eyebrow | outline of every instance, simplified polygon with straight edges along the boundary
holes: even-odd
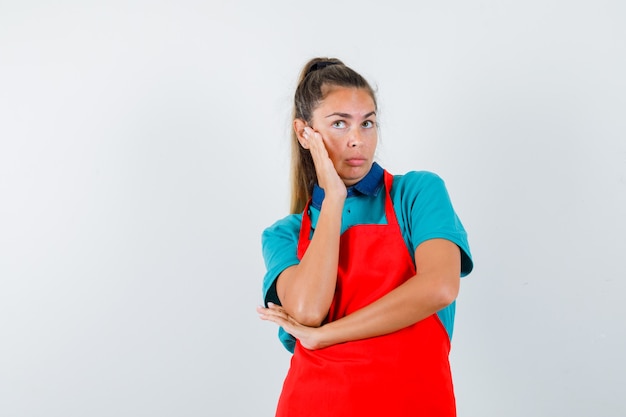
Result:
[[[352,117],[352,115],[347,113],[335,112],[326,116],[326,118],[328,118],[334,116],[338,116],[344,118],[351,119]],[[364,119],[368,118],[373,115],[377,115],[375,111],[371,111],[373,112],[368,113],[363,117]]]

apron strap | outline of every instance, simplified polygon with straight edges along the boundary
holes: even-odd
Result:
[[[311,221],[309,212],[311,203],[311,199],[309,199],[302,213],[302,220],[299,237],[297,252],[298,259],[301,260],[310,243],[311,225]],[[388,225],[395,227],[400,231],[399,226],[391,198],[390,193],[393,181],[393,175],[388,172],[389,171],[384,170],[385,200],[385,213]]]

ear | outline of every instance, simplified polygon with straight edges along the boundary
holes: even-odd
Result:
[[[294,119],[293,125],[294,131],[298,140],[300,144],[304,149],[308,149],[307,142],[304,138],[303,135],[304,129],[307,125],[307,122],[301,119]]]

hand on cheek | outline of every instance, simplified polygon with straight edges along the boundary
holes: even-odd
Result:
[[[324,189],[325,195],[332,198],[336,197],[344,200],[347,194],[347,190],[343,181],[339,176],[328,153],[323,139],[320,133],[314,130],[309,127],[305,127],[302,135],[304,140],[303,147],[310,150],[317,174],[319,186]]]

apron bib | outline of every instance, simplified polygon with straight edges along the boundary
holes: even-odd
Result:
[[[388,335],[340,344],[314,351],[303,348],[298,340],[277,408],[277,417],[350,417],[379,416],[402,417],[407,416],[450,417],[457,415],[448,358],[450,348],[449,337],[437,315],[433,315],[415,324]],[[400,230],[390,196],[393,175],[384,172],[386,200],[385,205],[387,224],[351,226],[340,237],[339,265],[335,295],[325,322],[332,322],[370,304],[400,285],[415,274],[415,267]],[[298,258],[302,258],[310,242],[311,223],[306,207],[304,212],[298,247]]]

